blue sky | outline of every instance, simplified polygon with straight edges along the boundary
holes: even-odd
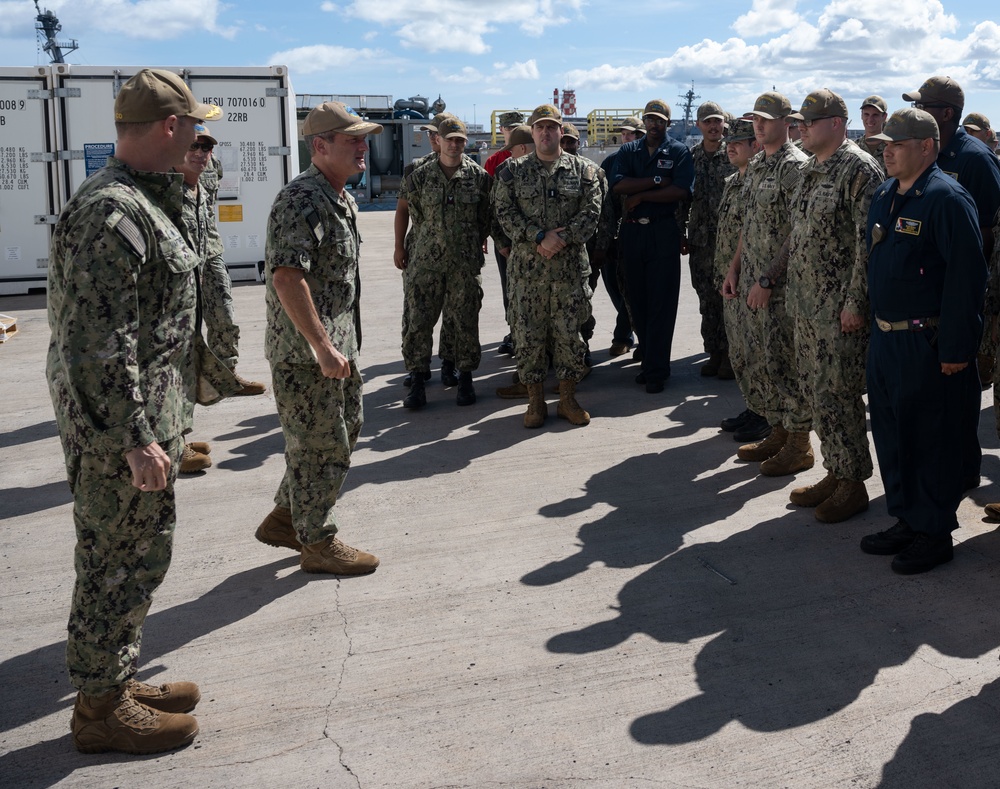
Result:
[[[737,114],[746,111],[759,93],[776,87],[797,107],[809,91],[825,86],[842,94],[852,111],[852,127],[860,128],[860,99],[874,92],[886,97],[891,110],[904,106],[900,93],[916,89],[928,75],[949,73],[966,89],[966,111],[982,111],[1000,125],[1000,29],[981,0],[897,0],[879,3],[871,0],[668,0],[623,3],[604,0],[233,0],[49,0],[39,4],[56,12],[63,23],[63,37],[79,39],[81,46],[67,60],[84,65],[233,66],[285,64],[297,93],[390,94],[396,99],[417,95],[444,99],[449,110],[471,122],[487,122],[492,109],[529,108],[551,99],[553,88],[575,88],[579,115],[594,109],[641,106],[650,98],[662,98],[676,108],[691,83],[702,101],[712,99]],[[32,0],[0,0],[0,66],[30,66],[48,62],[37,41]]]

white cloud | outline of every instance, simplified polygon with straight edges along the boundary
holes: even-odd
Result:
[[[466,66],[460,72],[452,74],[448,74],[436,69],[431,69],[431,75],[440,82],[456,84],[467,84],[474,81],[477,82],[482,80],[483,76],[479,71],[472,67]]]
[[[991,21],[981,22],[964,38],[951,37],[960,30],[958,21],[936,0],[898,0],[891,4],[878,4],[865,0],[834,0],[807,15],[796,0],[755,0],[751,9],[731,26],[742,35],[722,41],[706,39],[645,63],[616,66],[610,64],[568,71],[565,78],[578,89],[637,91],[651,92],[657,86],[684,84],[693,79],[699,86],[717,86],[729,93],[744,91],[750,102],[765,87],[775,86],[795,100],[824,85],[849,98],[881,91],[892,104],[900,93],[917,88],[931,74],[949,74],[966,87],[1000,88],[1000,65],[995,54],[1000,50],[1000,26]],[[759,33],[770,34],[763,41],[751,43],[748,39]]]
[[[503,77],[506,79],[536,80],[540,78],[540,73],[534,58],[524,62],[516,62],[508,69],[504,69]]]
[[[333,68],[355,66],[360,62],[381,58],[386,54],[377,49],[354,49],[330,45],[310,45],[274,53],[267,60],[267,64],[276,64],[287,65],[291,71],[305,74],[321,72]]]
[[[791,28],[800,22],[801,18],[796,12],[797,0],[754,0],[750,11],[736,19],[732,27],[741,37],[755,37]]]
[[[68,36],[82,37],[88,29],[120,33],[125,30],[130,38],[166,40],[202,31],[230,38],[236,35],[237,27],[220,25],[219,18],[226,6],[219,0],[82,0],[46,0],[42,6],[55,12]],[[0,3],[0,34],[11,33],[22,34],[37,14],[32,2],[8,0]]]
[[[502,27],[517,25],[521,34],[536,37],[543,35],[547,28],[568,23],[584,4],[584,0],[513,0],[485,3],[480,0],[394,0],[390,2],[373,2],[369,0],[351,0],[342,7],[332,2],[323,2],[323,11],[343,12],[349,16],[393,28],[403,46],[432,52],[445,51],[480,55],[492,50],[485,38]]]

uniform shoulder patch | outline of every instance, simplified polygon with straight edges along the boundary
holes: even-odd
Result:
[[[147,245],[138,226],[129,218],[119,211],[115,211],[106,219],[106,224],[120,239],[130,249],[142,260],[146,258]]]
[[[306,210],[304,216],[313,234],[316,239],[317,243],[322,243],[325,233],[321,220],[314,209],[311,207]]]
[[[513,180],[513,174],[509,165],[504,167],[507,163],[506,161],[497,169],[496,173],[497,177],[507,183]]]
[[[584,181],[589,183],[594,181],[597,177],[597,172],[598,168],[593,164],[586,164],[583,170],[582,177]]]

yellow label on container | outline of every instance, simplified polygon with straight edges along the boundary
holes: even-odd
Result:
[[[243,212],[241,203],[233,205],[219,205],[219,222],[243,222]]]

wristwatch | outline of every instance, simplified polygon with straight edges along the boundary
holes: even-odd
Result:
[[[545,230],[540,230],[536,235],[535,240],[536,244],[540,244],[544,239],[546,232]]]
[[[654,175],[653,178],[654,185],[660,185],[662,182],[662,177],[658,175]]]
[[[758,283],[761,288],[768,289],[772,289],[775,283],[766,275],[762,275],[759,279]]]

